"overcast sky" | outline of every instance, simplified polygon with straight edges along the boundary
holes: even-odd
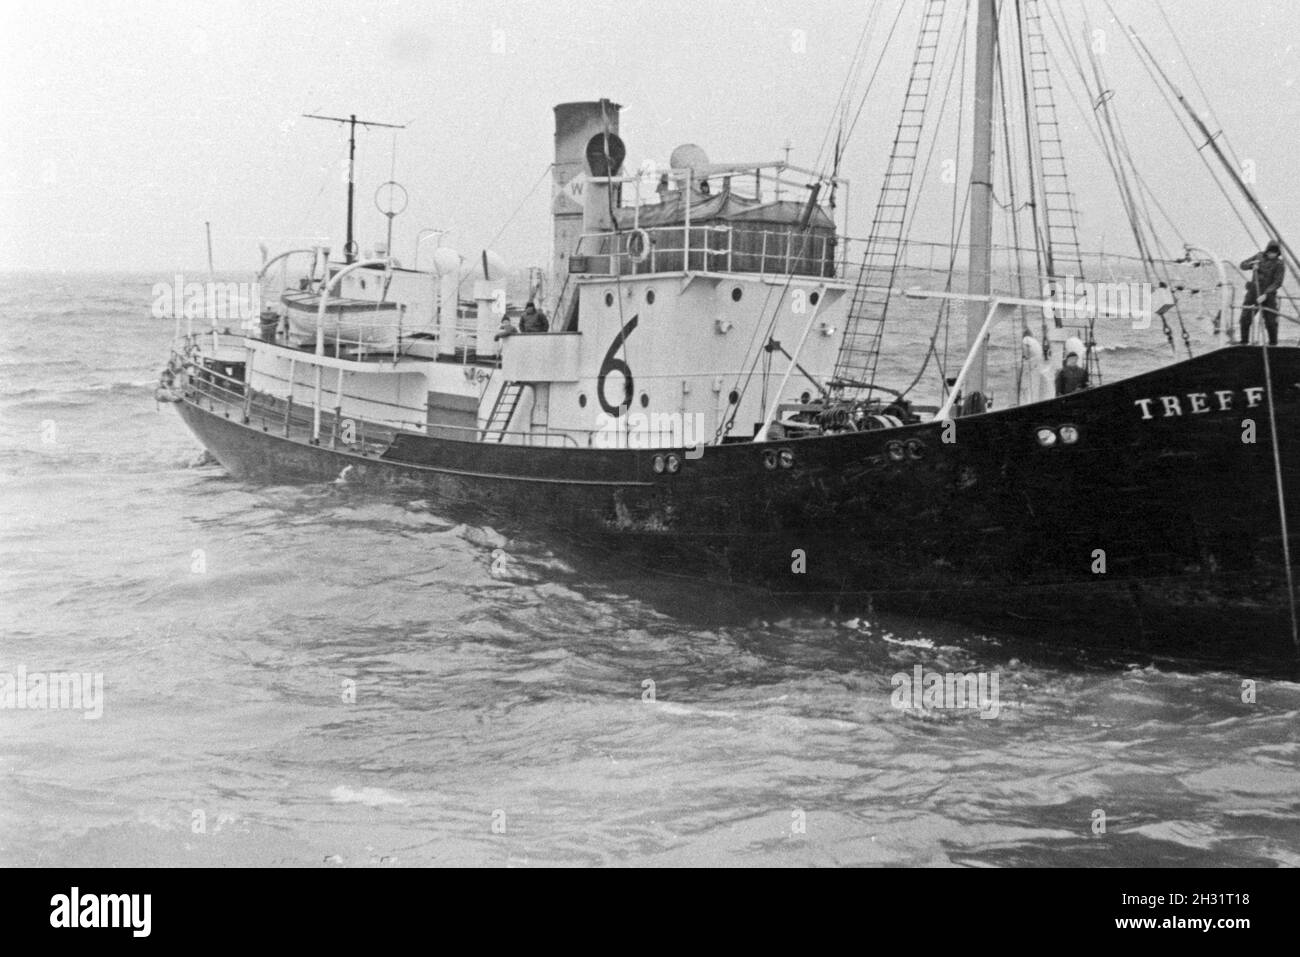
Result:
[[[792,162],[811,164],[833,116],[837,95],[870,5],[866,0],[654,0],[650,2],[525,2],[517,0],[210,2],[4,2],[0,32],[4,133],[0,135],[0,267],[162,270],[203,266],[203,221],[212,221],[218,269],[255,268],[259,239],[276,249],[322,235],[342,245],[344,130],[297,117],[306,111],[411,124],[398,138],[396,176],[411,192],[411,207],[395,224],[395,252],[407,260],[420,227],[451,227],[447,243],[471,255],[495,236],[540,179],[551,159],[554,103],[607,97],[625,105],[622,129],[630,163],[665,159],[678,143],[698,142],[714,161],[777,158],[789,140]],[[1254,164],[1258,192],[1293,244],[1300,219],[1296,156],[1300,140],[1300,22],[1295,0],[1162,0],[1237,153]],[[1248,245],[1196,155],[1107,15],[1104,0],[1087,0],[1094,27],[1107,29],[1104,63],[1135,154],[1191,238],[1244,258]],[[920,0],[909,0],[899,37],[845,160],[843,173],[853,181],[855,233],[864,233],[910,57]],[[1118,251],[1128,240],[1110,179],[1065,92],[1060,93],[1087,244]],[[390,175],[392,134],[374,130],[359,136],[358,237],[363,247],[382,237],[383,218],[372,205],[375,187]],[[549,263],[549,177],[495,245],[513,267]],[[1112,0],[1121,19],[1133,23],[1199,105],[1200,99],[1153,0]],[[883,0],[882,23],[889,23],[899,0]],[[1084,5],[1064,0],[1076,20]]]

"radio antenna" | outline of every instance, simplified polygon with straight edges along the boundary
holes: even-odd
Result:
[[[344,248],[345,261],[350,264],[355,260],[357,249],[353,236],[354,174],[355,152],[355,131],[357,126],[404,129],[406,125],[400,125],[360,120],[353,114],[346,118],[311,114],[301,114],[306,118],[349,124],[349,150],[347,196],[346,240]]]

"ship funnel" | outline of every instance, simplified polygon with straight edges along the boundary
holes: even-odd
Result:
[[[626,150],[618,137],[620,106],[607,99],[560,104],[555,107],[555,160],[553,168],[553,273],[558,288],[562,288],[569,269],[569,258],[586,226],[586,232],[612,227],[609,218],[610,197],[608,184],[593,185],[588,181],[591,176],[604,176],[618,174]]]

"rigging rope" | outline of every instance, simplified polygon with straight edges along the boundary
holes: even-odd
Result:
[[[925,160],[920,169],[920,180],[914,188],[914,195],[923,195],[929,170],[938,142],[954,79],[958,72],[958,64],[962,66],[960,90],[964,94],[966,57],[968,48],[967,42],[969,6],[957,46],[960,56],[954,56],[945,84],[938,114]],[[909,242],[916,219],[918,205],[914,204],[911,209],[906,211],[906,221],[900,236],[901,245],[898,255],[902,256]],[[882,328],[876,343],[875,354],[867,384],[874,385],[884,340],[883,317]],[[959,111],[964,111],[964,96],[959,99]],[[906,261],[898,265],[906,269]],[[899,266],[895,266],[895,275]]]
[[[1094,50],[1089,47],[1089,58],[1096,83],[1096,93],[1090,85],[1082,63],[1067,34],[1049,8],[1049,14],[1094,105],[1094,114],[1100,114],[1099,129],[1103,150],[1119,190],[1123,208],[1142,260],[1142,267],[1147,281],[1156,286],[1156,273],[1160,273],[1159,288],[1171,288],[1170,274],[1162,265],[1168,258],[1140,189],[1136,194],[1131,180],[1142,182],[1119,120],[1111,108],[1111,101],[1102,66]],[[1191,342],[1178,300],[1173,297],[1173,306],[1179,322],[1184,345],[1190,358],[1192,354]],[[1160,312],[1163,331],[1172,351],[1177,352],[1166,313]],[[1090,28],[1085,13],[1085,27]],[[1146,233],[1150,231],[1150,244]]]
[[[501,238],[520,212],[529,201],[550,172],[554,164],[549,162],[544,169],[541,176],[529,191],[524,198],[507,219],[501,228],[485,246],[485,250],[490,248]],[[458,291],[473,274],[472,272],[460,280],[457,287]]]
[[[1270,347],[1261,343],[1260,348],[1263,360],[1268,398],[1273,465],[1278,498],[1278,504],[1286,581],[1293,643],[1300,653],[1300,628],[1298,624],[1296,598],[1292,571],[1288,528],[1287,523],[1282,469],[1275,411],[1275,394],[1272,387],[1269,357]]]
[[[750,385],[760,362],[768,355],[766,346],[772,339],[781,305],[794,277],[793,267],[786,276],[770,318],[764,324],[763,319],[771,302],[774,287],[769,287],[745,352],[753,356],[748,369],[732,384],[739,397],[732,405],[731,411],[715,432],[715,441],[720,441],[723,434],[732,430],[741,400]],[[853,120],[839,145],[835,160],[836,164],[851,139],[864,106],[879,74],[906,5],[901,2],[863,92]],[[814,165],[819,171],[819,181],[824,180],[827,171],[822,162],[833,121],[828,125]],[[856,77],[861,74],[863,61],[859,65],[850,64],[849,73],[855,76],[851,83],[846,80],[846,86],[851,90],[856,84]],[[806,231],[801,238],[800,259],[804,255],[809,235]],[[756,348],[759,329],[764,331],[763,348]],[[859,45],[867,34],[865,29],[859,40]],[[762,389],[766,390],[766,376],[764,376]],[[841,106],[837,102],[837,112]],[[873,5],[872,12],[878,9]]]

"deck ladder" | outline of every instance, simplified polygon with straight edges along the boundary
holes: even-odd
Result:
[[[487,422],[481,434],[481,440],[485,442],[502,442],[521,399],[524,387],[523,383],[506,381],[498,393]]]

